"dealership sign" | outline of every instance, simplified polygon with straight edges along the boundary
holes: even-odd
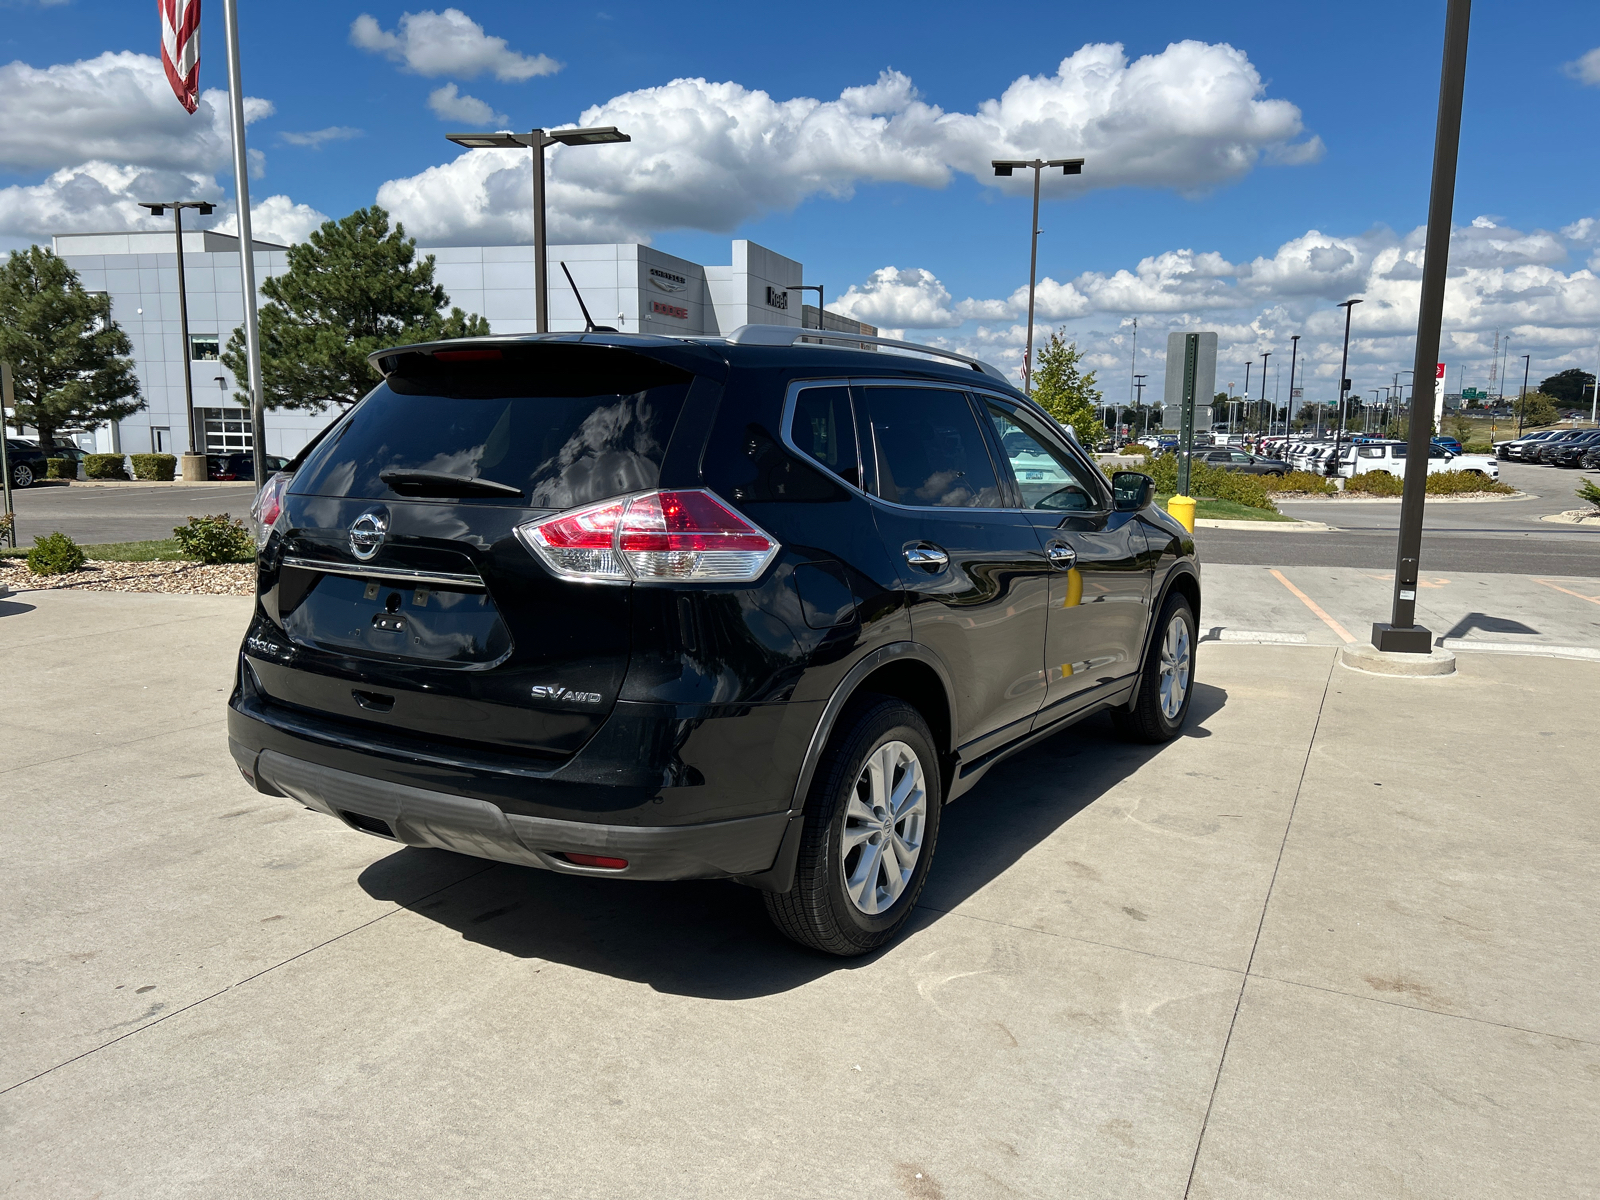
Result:
[[[687,286],[687,279],[680,275],[652,267],[649,271],[650,282],[662,290],[669,292],[678,292],[684,290]]]
[[[674,317],[680,319],[687,319],[689,315],[688,309],[684,307],[665,304],[658,301],[652,301],[651,307],[653,313]]]
[[[768,286],[766,290],[766,303],[773,308],[781,310],[787,310],[788,304],[788,289],[781,289]]]

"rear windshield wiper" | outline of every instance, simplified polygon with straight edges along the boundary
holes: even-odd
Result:
[[[390,469],[379,472],[379,478],[397,494],[412,496],[483,496],[522,497],[524,491],[513,486],[476,476],[465,476],[444,472],[417,470]]]

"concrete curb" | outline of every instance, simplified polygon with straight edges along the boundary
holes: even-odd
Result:
[[[82,480],[68,481],[73,487],[84,488],[113,488],[130,489],[163,487],[188,489],[210,487],[229,487],[253,484],[251,480],[233,481],[207,480],[186,481],[179,479],[170,481],[140,480]]]
[[[1274,501],[1279,504],[1300,502],[1350,504],[1401,504],[1402,497],[1368,497],[1348,496],[1341,492],[1335,495],[1313,496],[1285,496]],[[1537,498],[1533,494],[1520,492],[1510,494],[1478,496],[1472,495],[1431,495],[1426,498],[1427,505],[1438,503],[1487,503],[1523,500]]]
[[[1284,521],[1229,520],[1225,519],[1196,519],[1196,528],[1241,529],[1245,530],[1266,529],[1282,531],[1313,532],[1329,532],[1333,527],[1323,522],[1295,520]]]
[[[1447,638],[1442,640],[1442,647],[1448,651],[1471,651],[1551,657],[1582,661],[1600,662],[1600,649],[1537,643],[1509,643],[1478,641],[1461,638]]]
[[[1568,510],[1561,513],[1541,516],[1539,520],[1546,522],[1569,524],[1581,526],[1600,526],[1600,509],[1590,511],[1586,510]]]
[[[1456,656],[1448,650],[1434,649],[1427,655],[1381,652],[1369,644],[1351,643],[1340,648],[1339,662],[1346,667],[1363,672],[1401,677],[1428,677],[1454,674],[1456,670]]]

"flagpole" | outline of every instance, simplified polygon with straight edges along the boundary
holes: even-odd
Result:
[[[237,13],[237,0],[223,0],[229,77],[229,89],[244,320],[252,433],[254,479],[259,490],[265,480],[265,450],[264,405],[257,311],[257,301],[248,179],[248,158],[245,137],[244,97],[241,77]]]

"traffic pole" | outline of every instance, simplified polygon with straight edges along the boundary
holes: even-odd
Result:
[[[1437,387],[1436,368],[1441,330],[1459,146],[1470,18],[1470,0],[1448,0],[1436,135],[1413,375],[1413,390],[1391,616],[1390,623],[1374,623],[1371,643],[1380,651],[1427,655],[1433,648],[1433,633],[1414,622],[1431,436],[1431,422],[1418,418],[1432,411],[1432,393],[1418,395],[1418,387]]]

